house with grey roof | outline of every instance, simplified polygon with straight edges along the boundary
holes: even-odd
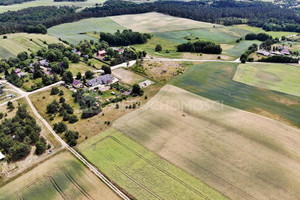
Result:
[[[98,77],[95,78],[87,81],[86,85],[89,87],[93,87],[101,84],[104,85],[105,85],[109,84],[113,82],[114,78],[111,74],[108,74]]]

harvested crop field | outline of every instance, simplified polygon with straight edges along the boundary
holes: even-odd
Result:
[[[181,199],[196,199],[217,200],[228,199],[221,194],[202,182],[198,180],[181,169],[176,167],[127,137],[114,129],[110,129],[88,140],[88,141],[80,145],[79,149],[90,161],[112,180],[137,199],[145,200],[150,199],[168,199],[172,200]]]
[[[48,29],[48,33],[58,38],[61,38],[71,43],[76,45],[82,40],[94,40],[98,42],[99,38],[94,37],[87,33],[91,33],[96,32],[95,34],[97,35],[101,32],[108,32],[113,33],[117,31],[118,30],[124,30],[125,28],[120,25],[116,23],[112,20],[108,18],[90,18],[88,19],[84,19],[76,22],[60,24],[61,25],[54,26]]]
[[[123,82],[130,85],[134,85],[133,84],[142,82],[146,80],[146,78],[142,76],[130,71],[125,69],[120,68],[112,71],[112,75],[119,79]]]
[[[239,65],[235,74],[233,80],[249,85],[263,88],[280,92],[293,95],[300,97],[300,67],[296,66],[284,64],[266,64],[268,63],[256,64],[251,63],[247,64],[241,64]]]
[[[17,33],[13,34],[6,34],[7,38],[8,39],[3,39],[3,35],[1,36],[0,41],[0,57],[3,58],[16,57],[18,53],[25,51],[29,53],[33,51],[37,51],[43,47],[44,47],[48,46],[43,42],[47,42],[48,44],[53,43],[60,43],[60,41],[56,38],[52,36],[49,35],[37,34]]]
[[[166,85],[151,101],[141,108],[117,120],[112,126],[132,139],[166,159],[232,199],[300,199],[300,155],[299,151],[300,139],[300,131],[274,120],[255,114],[247,112],[212,101],[174,86]]]
[[[234,63],[229,63],[211,62],[202,64],[195,65],[189,68],[190,70],[177,78],[172,80],[171,84],[212,100],[222,102],[227,105],[240,109],[260,114],[283,122],[300,128],[300,120],[299,116],[300,110],[300,98],[295,96],[281,93],[269,90],[263,88],[259,88],[240,83],[232,80],[237,69],[238,64]]]
[[[63,152],[50,159],[24,174],[20,177],[5,185],[0,188],[0,199],[28,199],[32,200],[51,199],[116,199],[120,198],[112,191],[81,163],[69,153]]]
[[[199,28],[213,28],[214,26],[218,27],[222,25],[220,25],[203,22],[197,21],[192,20],[183,18],[175,17],[154,12],[149,13],[142,14],[124,15],[108,17],[124,27],[131,29],[135,31],[152,33],[153,32],[159,32],[183,30]]]
[[[226,49],[222,49],[224,50],[223,53],[229,55],[236,57],[242,56],[240,55],[243,54],[251,45],[255,43],[256,44],[258,45],[262,42],[256,41],[242,41],[238,44],[237,44],[232,48]]]

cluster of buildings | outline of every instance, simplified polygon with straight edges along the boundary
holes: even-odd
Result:
[[[84,86],[88,86],[86,87],[91,88],[99,86],[105,86],[109,85],[118,81],[119,80],[110,74],[104,74],[106,75],[101,75],[103,76],[96,77],[87,81],[86,82],[85,84],[83,83],[79,80],[74,80],[72,84],[73,88],[77,89],[78,88],[83,88]]]
[[[285,46],[283,46],[279,48],[278,51],[268,51],[263,49],[259,49],[257,52],[257,54],[263,55],[264,56],[279,55],[284,55],[288,56],[291,55],[291,54],[287,47]]]
[[[107,53],[106,50],[99,50],[97,53],[97,58],[101,60],[103,60]],[[113,50],[119,52],[117,53],[122,54],[124,52],[124,48],[122,48],[112,47]]]

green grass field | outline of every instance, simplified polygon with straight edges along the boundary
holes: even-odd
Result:
[[[232,80],[239,82],[249,85],[276,91],[297,96],[300,97],[300,78],[299,80],[300,74],[300,68],[296,66],[289,65],[283,64],[256,64],[251,63],[247,64],[243,64],[239,65],[235,74]]]
[[[184,38],[186,37],[195,38],[197,37],[202,40],[206,40],[211,41],[218,43],[230,43],[235,42],[236,39],[243,37],[250,32],[245,30],[231,27],[219,26],[220,27],[212,28],[206,28],[194,29],[178,31],[162,32],[154,33],[154,35],[173,42],[178,43],[183,43],[189,41]]]
[[[56,38],[52,36],[49,35],[37,34],[17,33],[15,34],[6,34],[7,38],[8,39],[3,39],[3,34],[0,38],[0,57],[3,58],[15,57],[17,54],[23,51],[29,52],[36,51],[42,48],[42,47],[46,47],[46,44],[43,43],[46,42],[49,44],[52,43],[59,43],[60,41]]]
[[[149,199],[168,199],[172,200],[179,199],[228,199],[208,186],[182,170],[176,167],[130,139],[114,129],[109,129],[80,145],[79,149],[90,161],[112,180],[136,198],[144,200]]]
[[[81,163],[70,154],[66,152],[63,152],[50,159],[14,180],[5,185],[0,188],[0,199],[10,200],[15,199],[29,199],[33,200],[50,199],[96,199],[101,196],[104,199],[119,199],[115,193],[114,193]]]
[[[96,69],[94,68],[90,66],[89,66],[83,62],[78,62],[80,63],[71,63],[68,70],[66,70],[72,72],[72,73],[75,77],[79,71],[82,75],[83,74],[87,71],[90,70],[90,71],[94,71]]]
[[[35,0],[37,1],[26,2],[21,4],[17,4],[5,6],[0,6],[0,13],[7,12],[8,10],[13,11],[19,10],[31,7],[44,6],[72,6],[81,7],[94,6],[96,2],[97,3],[102,3],[105,1],[103,0],[89,0],[82,2],[66,2],[68,1],[62,2],[55,2],[52,0]]]
[[[178,78],[171,81],[172,84],[197,94],[216,101],[220,101],[227,105],[252,112],[259,113],[272,118],[300,127],[300,120],[299,116],[300,110],[300,98],[294,96],[247,85],[232,80],[236,71],[238,64],[212,62],[210,63],[200,64],[195,66]]]
[[[250,25],[246,25],[242,24],[244,25],[236,25],[232,26],[240,29],[243,29],[250,32],[257,33],[266,33],[270,35],[274,38],[279,37],[277,38],[281,38],[283,36],[288,36],[297,34],[296,32],[292,32],[276,31],[268,31],[268,32],[263,30],[262,28],[249,26]]]
[[[255,43],[259,45],[262,42],[256,41],[243,41],[238,44],[237,44],[232,48],[224,50],[222,53],[228,55],[235,57],[238,57],[242,55],[240,54],[243,54],[248,48],[250,46]]]
[[[58,38],[61,38],[73,44],[77,44],[82,40],[91,40],[91,39],[96,41],[99,39],[94,37],[89,34],[84,34],[86,33],[97,32],[98,35],[101,32],[108,32],[113,33],[117,31],[117,30],[121,30],[126,29],[120,25],[116,23],[112,20],[108,18],[90,18],[88,19],[84,19],[77,22],[69,23],[67,23],[55,26],[48,29],[48,33]]]

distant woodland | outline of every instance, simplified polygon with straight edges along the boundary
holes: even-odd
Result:
[[[1,5],[7,6],[6,5],[18,4],[30,1],[35,1],[33,0],[1,0],[0,2],[0,6]]]
[[[160,1],[152,3],[146,3],[138,4],[131,2],[116,0],[109,0],[101,6],[97,6],[84,9],[80,12],[75,12],[76,8],[64,7],[39,7],[29,8],[18,11],[11,11],[0,14],[0,34],[15,32],[28,32],[28,26],[36,26],[40,23],[47,28],[60,24],[70,22],[77,21],[81,19],[93,17],[102,17],[126,14],[135,14],[155,11],[161,13],[179,17],[187,18],[195,20],[221,24],[227,25],[240,24],[244,23],[253,26],[260,27],[267,31],[285,31],[300,32],[300,17],[296,10],[280,7],[271,3],[261,2],[248,2],[222,1],[217,1],[208,6],[205,2],[196,2]]]

